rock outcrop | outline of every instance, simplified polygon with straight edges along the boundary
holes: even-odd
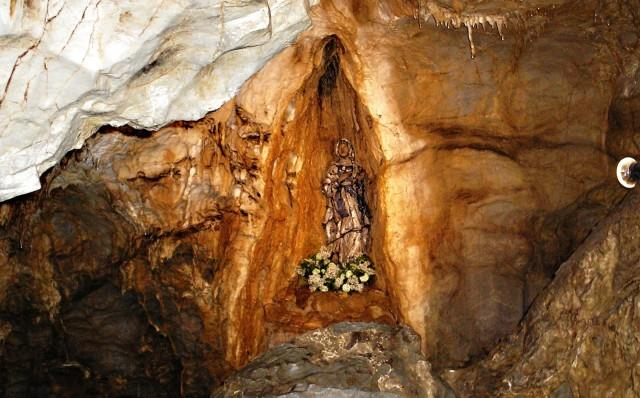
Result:
[[[251,397],[402,397],[455,398],[454,392],[431,371],[431,366],[421,354],[419,337],[407,327],[391,327],[377,324],[357,323],[339,323],[328,328],[316,330],[297,337],[291,343],[276,346],[253,361],[249,365],[227,379],[222,387],[212,393],[211,398],[240,396]]]
[[[640,376],[640,285],[638,265],[640,261],[640,197],[635,191],[615,210],[559,269],[553,281],[534,303],[517,331],[491,352],[487,358],[476,365],[447,375],[461,396],[484,397],[628,397],[637,396],[640,392],[637,381]]]

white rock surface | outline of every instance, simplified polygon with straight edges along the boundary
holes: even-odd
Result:
[[[318,0],[147,0],[143,2],[131,0],[0,0],[0,201],[40,189],[39,175],[59,161],[69,150],[81,147],[85,139],[103,125],[131,125],[137,128],[156,129],[174,120],[194,120],[217,108],[234,95],[243,82],[311,24],[306,10]]]

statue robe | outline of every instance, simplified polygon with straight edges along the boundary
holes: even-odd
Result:
[[[369,244],[369,231],[370,221],[364,198],[364,178],[358,165],[352,164],[353,170],[344,180],[340,182],[339,165],[334,161],[328,168],[323,187],[323,192],[327,199],[327,203],[324,222],[327,245],[332,254],[337,254],[339,262],[344,263],[367,252]]]

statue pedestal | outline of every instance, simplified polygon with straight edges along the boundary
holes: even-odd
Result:
[[[307,286],[298,286],[297,277],[283,293],[271,303],[265,305],[265,313],[268,345],[271,346],[285,342],[302,333],[343,321],[374,322],[395,325],[397,322],[387,295],[384,291],[377,289],[375,285],[367,288],[361,293],[350,294],[342,292],[310,292]]]

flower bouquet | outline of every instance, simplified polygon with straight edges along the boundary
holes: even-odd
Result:
[[[361,292],[365,285],[369,285],[373,283],[375,272],[372,262],[365,254],[350,260],[346,264],[335,263],[330,260],[330,252],[323,247],[320,252],[302,260],[297,268],[297,272],[301,277],[305,279],[309,287],[312,292],[318,291],[325,292],[330,291],[357,292]]]

